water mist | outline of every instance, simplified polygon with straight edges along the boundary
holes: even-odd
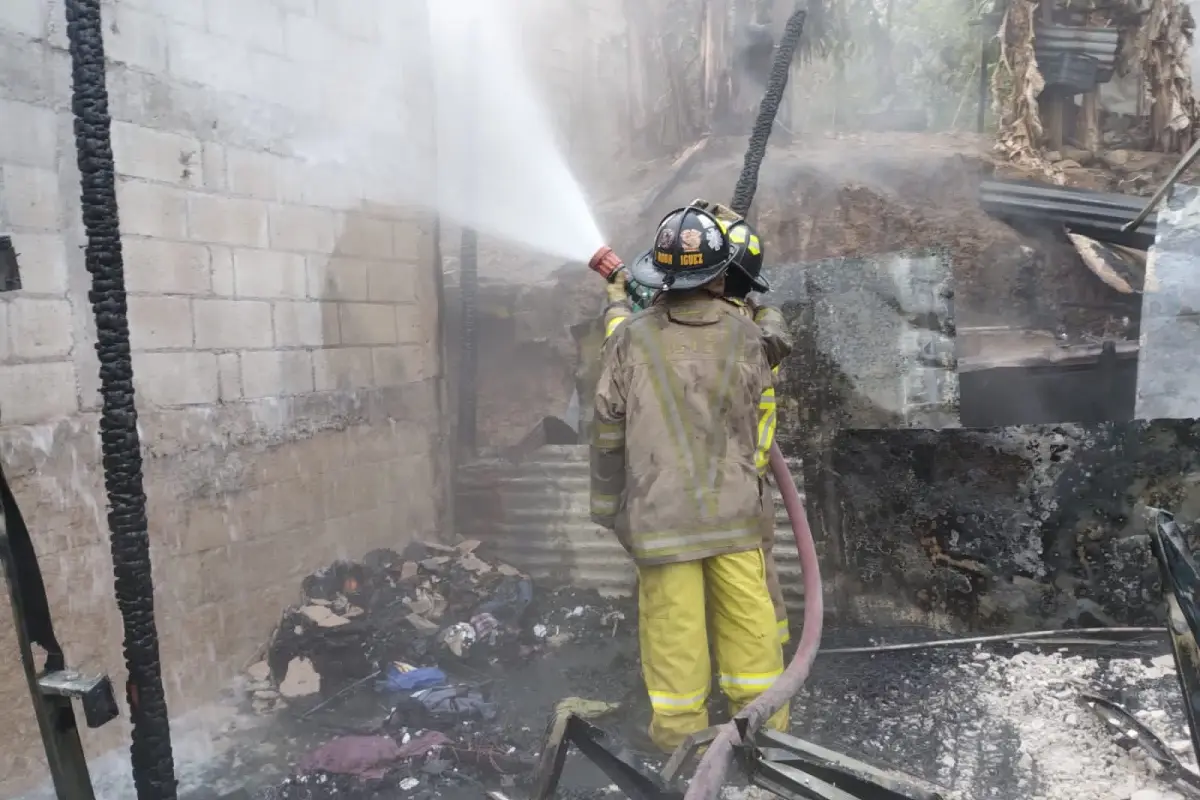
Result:
[[[556,143],[551,120],[518,59],[512,43],[516,35],[494,4],[475,0],[460,0],[430,6],[437,113],[437,209],[451,219],[487,234],[514,241],[551,256],[586,262],[604,242],[584,195]]]

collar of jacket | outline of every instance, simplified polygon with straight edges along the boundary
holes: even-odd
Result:
[[[697,326],[706,326],[716,324],[722,316],[730,312],[730,307],[725,299],[701,290],[678,296],[665,295],[663,299],[662,306],[669,320],[679,324]]]

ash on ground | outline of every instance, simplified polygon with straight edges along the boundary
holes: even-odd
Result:
[[[1029,645],[1003,645],[990,649],[941,649],[819,657],[809,682],[793,702],[792,734],[880,766],[896,769],[945,787],[958,797],[979,800],[1027,798],[1050,800],[1173,800],[1184,797],[1141,750],[1122,750],[1091,710],[1080,702],[1080,692],[1091,692],[1119,703],[1160,737],[1187,766],[1195,766],[1174,663],[1164,645],[1152,655],[1106,654],[1101,649],[1035,650]]]

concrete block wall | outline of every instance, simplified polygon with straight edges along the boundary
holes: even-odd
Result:
[[[428,94],[423,84],[425,0],[114,0],[104,5],[108,74],[137,396],[142,434],[164,674],[179,752],[186,753],[187,713],[211,703],[269,636],[283,606],[297,596],[301,576],[333,559],[440,533],[447,508],[448,436],[444,425],[437,288],[429,217],[405,203],[432,186]],[[70,108],[70,73],[63,0],[5,0],[0,5],[0,232],[13,234],[24,290],[0,297],[0,457],[37,544],[61,639],[73,664],[106,670],[123,685],[122,627],[113,596],[98,434],[99,385]],[[0,611],[0,705],[7,709],[0,737],[0,798],[12,797],[47,776],[7,613]],[[84,736],[90,755],[121,746],[128,732],[117,725]]]

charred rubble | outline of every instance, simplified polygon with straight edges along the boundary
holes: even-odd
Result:
[[[298,745],[291,776],[250,796],[260,800],[303,800],[310,798],[434,797],[454,792],[456,787],[513,787],[530,780],[546,725],[558,708],[596,716],[612,715],[636,686],[631,602],[571,588],[547,589],[513,566],[489,558],[477,540],[452,545],[414,542],[402,551],[375,550],[358,561],[338,561],[303,579],[300,602],[285,611],[261,661],[248,669],[245,704]]]

